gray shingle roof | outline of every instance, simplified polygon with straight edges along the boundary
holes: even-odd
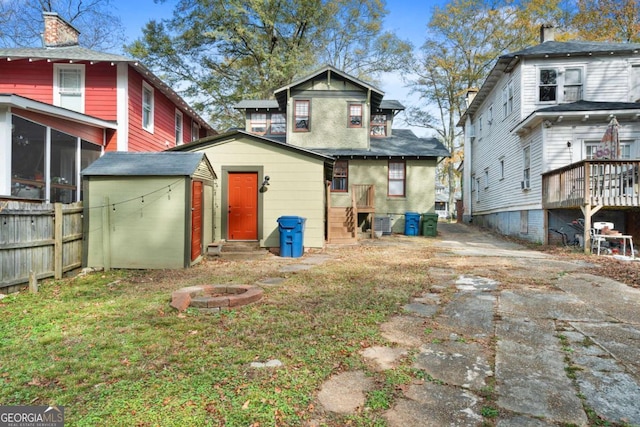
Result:
[[[234,105],[234,108],[239,109],[279,109],[279,103],[275,100],[243,100]],[[399,110],[403,110],[406,108],[399,101],[395,100],[382,100],[379,107],[380,109]]]
[[[577,112],[596,111],[619,110],[640,110],[640,103],[624,102],[597,102],[580,100],[576,102],[555,105],[537,110],[539,112]]]
[[[383,157],[449,157],[450,153],[441,142],[434,138],[418,138],[411,130],[405,129],[392,129],[392,137],[380,138],[370,138],[370,150],[360,149],[314,149],[314,151],[331,155],[335,157],[365,157],[369,158],[378,156]]]
[[[204,153],[163,152],[151,153],[107,152],[93,163],[82,171],[82,176],[189,176],[194,173],[203,159],[208,162]]]
[[[124,56],[113,54],[100,52],[75,45],[77,46],[46,48],[4,48],[0,49],[0,58],[29,58],[38,59],[61,60],[94,61],[97,62],[136,62],[132,59]]]
[[[551,56],[558,55],[562,55],[600,53],[608,54],[613,53],[634,53],[640,50],[640,44],[636,43],[621,43],[599,42],[571,41],[564,42],[554,41],[549,41],[504,55],[500,58],[512,58],[520,56],[542,56],[547,55]]]

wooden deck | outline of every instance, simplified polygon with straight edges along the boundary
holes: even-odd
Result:
[[[640,168],[640,160],[585,160],[542,174],[542,201],[544,209],[573,208],[587,206],[616,207],[640,207],[640,192],[638,175]]]

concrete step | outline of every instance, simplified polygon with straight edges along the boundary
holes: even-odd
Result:
[[[266,249],[260,247],[259,242],[255,241],[235,241],[231,242],[225,241],[215,242],[208,244],[207,255],[226,259],[241,260],[258,259],[266,257],[269,253]]]

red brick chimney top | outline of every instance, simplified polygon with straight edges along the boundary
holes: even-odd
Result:
[[[78,41],[80,32],[56,13],[54,12],[43,12],[44,24],[44,29],[43,42],[45,47],[61,47],[78,45]]]

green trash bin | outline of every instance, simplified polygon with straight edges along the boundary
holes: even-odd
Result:
[[[422,213],[422,235],[429,237],[437,237],[437,231],[438,215],[434,213]]]

